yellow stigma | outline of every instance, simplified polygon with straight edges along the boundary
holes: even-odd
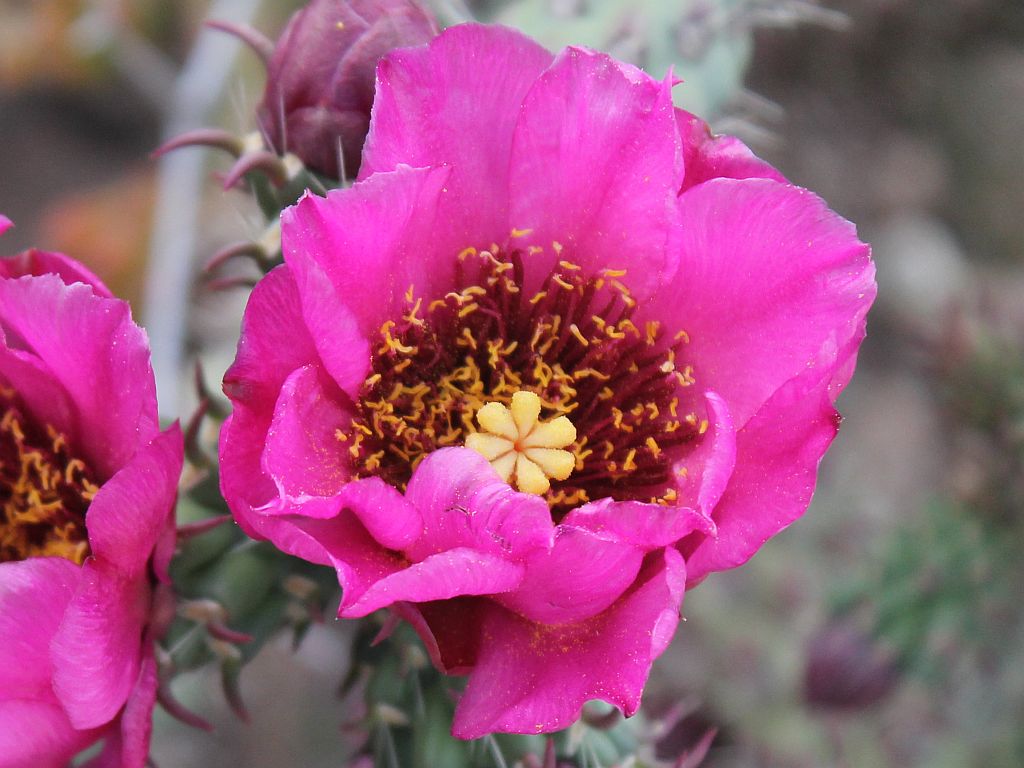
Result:
[[[571,452],[563,449],[576,441],[576,428],[566,416],[560,416],[548,422],[540,422],[541,402],[539,395],[528,391],[517,391],[512,397],[510,408],[499,402],[489,402],[480,408],[476,417],[482,431],[466,436],[466,446],[484,456],[492,465],[505,482],[514,482],[519,491],[541,495],[550,489],[550,479],[565,480],[575,467],[575,457]]]

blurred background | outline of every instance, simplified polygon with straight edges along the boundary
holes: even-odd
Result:
[[[714,577],[686,596],[685,622],[653,673],[645,706],[675,723],[663,741],[665,755],[719,729],[704,766],[725,767],[898,766],[1016,768],[1024,764],[1024,375],[1024,6],[1020,0],[630,0],[527,0],[465,4],[438,0],[433,9],[447,23],[475,17],[515,24],[554,47],[573,42],[599,46],[662,76],[670,63],[683,78],[678,102],[708,117],[716,131],[737,133],[795,182],[822,194],[874,247],[880,290],[856,377],[839,403],[847,421],[823,464],[819,489],[809,515],[768,544],[745,568]],[[264,80],[260,61],[234,38],[202,26],[209,16],[253,25],[273,38],[298,2],[277,0],[0,0],[0,209],[18,225],[0,241],[4,254],[33,245],[76,255],[132,303],[151,333],[166,415],[189,414],[188,363],[200,351],[214,384],[231,357],[246,291],[199,280],[199,266],[219,247],[260,233],[263,221],[246,194],[223,191],[216,180],[230,162],[214,153],[183,149],[156,162],[148,154],[166,137],[204,124],[251,131]],[[349,716],[338,694],[351,629],[330,621],[312,630],[296,655],[285,640],[265,648],[241,681],[253,724],[243,726],[228,712],[216,679],[196,673],[174,683],[182,699],[218,726],[207,735],[158,714],[153,755],[162,768],[347,765],[340,725]]]

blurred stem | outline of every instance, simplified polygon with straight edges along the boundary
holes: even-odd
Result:
[[[166,418],[176,418],[180,409],[180,373],[183,368],[190,290],[196,267],[195,251],[205,172],[205,157],[201,152],[185,151],[169,153],[159,160],[157,194],[144,303],[144,323],[149,335],[161,413]],[[202,31],[177,79],[164,133],[165,139],[202,126],[219,104],[241,46],[240,42],[226,35]],[[259,9],[262,0],[214,0],[209,9],[209,17],[243,24],[248,23]]]

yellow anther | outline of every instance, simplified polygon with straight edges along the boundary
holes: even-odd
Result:
[[[554,274],[552,280],[564,289],[570,291],[575,290],[576,286],[564,280],[560,275]]]
[[[488,459],[504,482],[514,482],[519,491],[541,495],[550,489],[550,479],[565,480],[576,466],[576,458],[572,452],[564,449],[576,440],[576,429],[565,415],[544,423],[539,420],[542,406],[541,398],[534,392],[518,391],[512,395],[510,407],[498,402],[488,402],[478,410],[476,418],[483,431],[467,435],[465,445]]]
[[[571,332],[584,347],[589,346],[589,342],[580,330],[578,326],[574,323],[569,326]]]

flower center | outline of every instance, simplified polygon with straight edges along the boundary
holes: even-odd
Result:
[[[682,448],[698,440],[708,425],[695,412],[687,412],[685,391],[694,381],[691,367],[679,364],[680,353],[689,339],[682,330],[671,336],[657,320],[638,326],[633,320],[637,306],[618,270],[604,269],[590,276],[572,262],[561,260],[531,295],[526,296],[524,263],[534,254],[516,250],[503,255],[495,244],[487,251],[465,250],[457,260],[455,290],[428,302],[409,287],[400,316],[382,324],[372,355],[372,372],[361,387],[352,424],[336,433],[350,454],[356,476],[375,475],[402,489],[423,456],[441,447],[465,444],[491,460],[500,474],[523,491],[544,494],[556,519],[579,504],[604,497],[671,503],[676,498],[674,461]],[[552,420],[542,424],[541,411]]]
[[[541,400],[534,392],[518,391],[512,397],[510,407],[492,401],[483,406],[476,415],[483,432],[466,435],[465,445],[488,459],[505,482],[514,479],[519,491],[544,495],[550,488],[549,478],[564,480],[570,475],[575,465],[575,458],[572,452],[563,449],[576,439],[576,430],[568,418],[562,415],[547,423],[540,422]]]
[[[90,554],[84,517],[89,504],[98,490],[85,463],[71,455],[64,436],[50,425],[40,426],[24,416],[13,391],[0,386],[0,518],[0,562],[24,560],[31,557],[58,556],[80,564]]]

